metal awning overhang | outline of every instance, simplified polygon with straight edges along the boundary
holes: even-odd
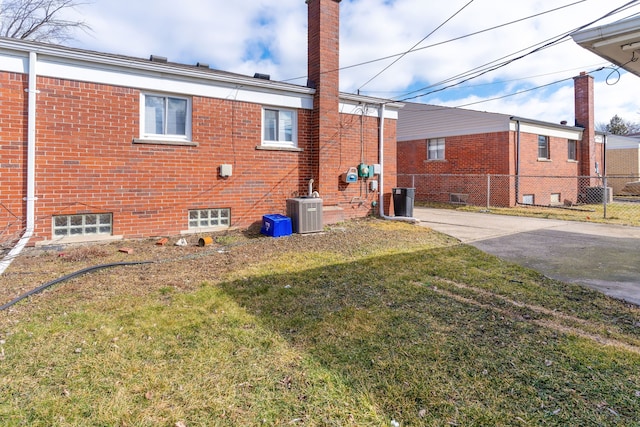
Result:
[[[575,33],[571,36],[575,42],[582,47],[640,77],[640,17],[635,17],[615,22],[607,25],[586,29]]]

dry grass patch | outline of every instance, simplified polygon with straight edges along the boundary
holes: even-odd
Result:
[[[95,263],[151,259],[152,264],[107,269],[75,278],[0,313],[0,417],[7,426],[159,425],[218,426],[307,425],[390,426],[393,420],[401,425],[632,425],[640,423],[640,354],[640,310],[584,288],[553,281],[423,228],[397,222],[368,220],[343,223],[313,235],[297,235],[276,239],[240,232],[221,235],[212,247],[157,247],[153,241],[126,242],[134,254],[117,253],[117,244],[79,250],[75,256],[60,257],[57,250],[34,253],[17,260],[0,280],[2,302],[22,289]]]

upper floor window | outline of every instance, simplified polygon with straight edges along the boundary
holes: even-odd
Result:
[[[573,161],[577,160],[577,141],[575,140],[568,140],[568,160],[573,160]]]
[[[439,138],[437,139],[432,139],[428,140],[427,159],[430,160],[445,160],[445,138]]]
[[[191,140],[191,101],[189,98],[154,94],[143,94],[141,101],[141,138],[151,139],[172,140]]]
[[[539,135],[538,138],[538,158],[541,159],[550,159],[549,141],[549,137],[547,136]]]
[[[290,110],[270,108],[263,108],[263,145],[287,147],[297,147],[297,116],[295,110]]]

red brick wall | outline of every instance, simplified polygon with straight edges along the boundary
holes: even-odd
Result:
[[[370,214],[379,194],[370,191],[369,181],[346,184],[340,180],[341,174],[363,162],[370,165],[378,162],[379,118],[339,113],[338,51],[339,0],[309,0],[309,75],[316,88],[313,111],[298,110],[298,146],[302,152],[255,149],[261,144],[262,105],[196,96],[192,98],[192,139],[198,146],[187,146],[132,143],[139,136],[140,94],[136,89],[47,78],[38,78],[36,176],[36,227],[33,242],[51,238],[51,216],[84,213],[113,213],[113,235],[132,237],[172,235],[188,229],[188,209],[231,208],[232,226],[244,227],[260,222],[263,214],[286,212],[286,198],[306,195],[309,179],[313,178],[325,206],[337,207],[346,219]],[[7,212],[23,221],[26,125],[25,76],[1,74],[2,102],[0,106],[3,153],[0,165],[3,181],[1,228],[10,223]],[[396,185],[396,120],[385,120],[385,183],[387,207],[391,188]],[[226,180],[218,176],[219,164],[233,164],[233,175]],[[11,230],[17,232],[22,228],[12,224]]]
[[[445,160],[427,160],[427,140],[408,141],[398,142],[398,186],[416,188],[416,200],[448,202],[450,193],[468,194],[470,198],[468,203],[486,205],[486,180],[479,175],[506,175],[513,173],[514,145],[509,132],[496,132],[492,133],[445,137]],[[492,195],[492,202],[496,205],[511,205],[514,197],[508,190]],[[433,179],[432,175],[450,175],[448,174],[467,175],[475,175],[464,179],[455,180],[451,178],[443,179]],[[410,176],[406,174],[427,174],[431,177]]]
[[[549,137],[550,160],[538,160],[538,135],[522,133],[520,137],[521,148],[520,153],[521,158],[520,165],[519,202],[522,202],[522,196],[526,194],[534,195],[534,204],[548,205],[551,200],[551,194],[560,194],[560,201],[569,201],[573,203],[577,203],[579,183],[577,179],[579,172],[579,162],[568,160],[568,140],[564,138]]]
[[[398,142],[398,173],[403,174],[510,174],[510,157],[513,157],[513,148],[511,143],[509,131],[483,134],[445,137],[445,160],[437,160],[431,161],[427,160],[427,140],[408,141]]]
[[[131,141],[139,135],[139,91],[133,89],[39,77],[37,102],[36,201],[36,234],[32,242],[51,238],[51,216],[81,213],[113,213],[113,234],[128,237],[173,235],[187,229],[187,209],[231,208],[232,226],[246,227],[261,220],[263,214],[286,212],[286,198],[307,194],[307,182],[312,175],[314,151],[310,143],[312,111],[300,110],[298,114],[299,152],[256,150],[261,142],[261,105],[228,100],[193,97],[192,138],[198,147],[145,144],[136,144]],[[324,166],[336,189],[334,193],[320,195],[344,209],[346,218],[368,215],[378,194],[368,192],[365,181],[347,185],[340,182],[340,174],[360,162],[363,150],[366,163],[378,163],[378,118],[339,115],[341,133],[335,136],[340,148],[327,157]],[[23,207],[26,146],[26,106],[22,76],[0,74],[2,78],[2,156],[0,171],[2,179],[2,227],[10,223],[9,210],[22,221],[24,217]],[[389,186],[396,184],[390,176],[394,173],[395,119],[386,122],[386,154]],[[233,164],[233,175],[226,180],[218,176],[218,166],[224,163]]]
[[[568,160],[568,140],[564,138],[549,137],[550,160],[542,160],[538,159],[538,134],[533,134],[521,133],[520,138],[520,142],[521,146],[520,151],[520,175],[545,176],[565,176],[576,177],[578,174],[578,162]]]
[[[27,95],[25,91],[27,84],[27,79],[24,75],[12,73],[0,73],[0,244],[13,240],[20,235],[26,225],[25,208],[25,203],[22,199],[26,196],[26,169],[25,164],[27,153],[27,123],[26,119],[27,103]]]
[[[445,160],[427,161],[427,140],[405,141],[398,143],[398,161],[399,185],[416,187],[416,199],[448,202],[450,193],[469,194],[469,203],[486,205],[486,181],[479,175],[516,175],[517,154],[516,131],[481,134],[449,137],[445,138]],[[575,178],[578,173],[578,162],[568,160],[567,138],[549,137],[551,158],[547,161],[538,159],[538,134],[520,133],[520,176],[533,177],[519,180],[519,201],[522,202],[522,194],[534,194],[536,203],[549,204],[552,193],[559,193],[562,200],[577,201],[578,183]],[[491,205],[513,206],[515,202],[516,180],[505,180],[501,186],[507,186],[509,190],[492,186]],[[445,175],[452,174],[469,175],[468,180],[440,179],[424,179],[408,176],[410,174]],[[573,177],[570,179],[542,179],[549,176],[558,177]]]

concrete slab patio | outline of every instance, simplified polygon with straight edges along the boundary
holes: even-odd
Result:
[[[550,278],[591,287],[610,296],[640,305],[640,227],[499,215],[488,213],[477,213],[443,209],[421,208],[415,207],[413,216],[420,220],[420,224],[456,238],[483,251],[537,271]]]

